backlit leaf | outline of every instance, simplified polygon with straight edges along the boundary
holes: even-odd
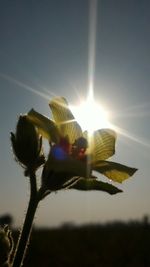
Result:
[[[100,161],[93,165],[93,170],[94,170],[101,173],[106,176],[111,180],[115,181],[116,182],[122,183],[125,179],[127,179],[134,174],[137,170],[136,168],[132,168],[118,163],[107,161]]]

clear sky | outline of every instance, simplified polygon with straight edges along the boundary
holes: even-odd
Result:
[[[97,0],[97,14],[96,23],[91,32],[89,27],[91,19],[90,12],[90,5],[88,0],[21,0],[1,0],[0,5],[0,116],[1,120],[0,147],[0,214],[11,213],[14,217],[16,225],[20,225],[23,220],[29,196],[28,178],[24,178],[22,168],[14,161],[10,143],[10,132],[14,131],[18,115],[27,112],[32,108],[50,117],[48,102],[54,95],[66,97],[71,104],[78,103],[80,97],[85,98],[88,92],[89,70],[89,54],[91,43],[91,35],[95,44],[95,54],[94,91],[96,100],[107,108],[111,116],[111,122],[123,129],[126,137],[118,132],[116,148],[116,154],[111,160],[140,169],[132,177],[119,186],[125,191],[120,194],[113,196],[100,192],[81,192],[73,190],[59,192],[49,196],[40,204],[35,221],[36,225],[56,226],[65,222],[84,223],[123,219],[139,219],[145,214],[149,214],[150,198],[150,179],[149,175],[150,165],[150,32],[149,28],[150,22],[150,0]],[[107,177],[102,179],[107,182]]]

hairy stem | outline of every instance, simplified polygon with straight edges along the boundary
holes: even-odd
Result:
[[[39,201],[38,197],[37,196],[37,192],[36,177],[34,172],[30,172],[30,198],[26,215],[23,227],[17,244],[13,262],[12,265],[12,267],[19,267],[23,265],[23,262],[27,248],[29,241],[32,228],[33,221],[34,217]]]

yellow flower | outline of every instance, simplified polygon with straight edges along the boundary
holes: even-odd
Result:
[[[134,174],[137,169],[128,167],[123,165],[106,160],[115,153],[115,149],[116,133],[110,129],[103,129],[94,131],[92,136],[89,140],[87,132],[83,132],[79,124],[78,124],[70,110],[66,99],[62,97],[52,99],[49,104],[53,116],[53,120],[49,119],[32,109],[27,116],[30,121],[37,127],[41,135],[49,140],[50,146],[50,152],[43,173],[43,183],[47,183],[47,187],[51,190],[57,190],[65,187],[74,188],[82,190],[92,190],[94,189],[109,192],[107,193],[114,194],[123,191],[109,184],[97,180],[97,177],[93,176],[93,170],[106,176],[113,181],[121,183],[123,181]]]

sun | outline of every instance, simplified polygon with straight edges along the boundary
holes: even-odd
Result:
[[[95,130],[105,128],[112,128],[112,126],[110,122],[109,121],[109,112],[101,105],[94,100],[94,97],[93,97],[89,95],[85,101],[81,101],[78,106],[72,105],[71,104],[70,108],[74,116],[82,128],[83,131],[87,130],[91,135]]]

